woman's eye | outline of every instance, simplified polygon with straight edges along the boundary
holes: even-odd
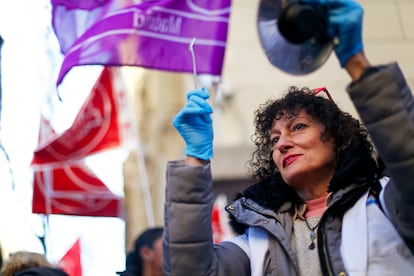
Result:
[[[280,137],[275,137],[271,139],[271,144],[274,145],[278,142],[279,138]]]
[[[293,130],[298,130],[302,129],[306,127],[306,125],[302,123],[297,123],[299,124],[295,124],[293,128],[295,129]]]

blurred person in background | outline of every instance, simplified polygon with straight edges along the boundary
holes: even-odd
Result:
[[[54,276],[52,275],[61,276],[68,276],[64,271],[50,263],[43,254],[34,252],[24,251],[16,251],[18,252],[11,253],[8,258],[5,262],[1,270],[1,276],[16,276],[33,275]],[[35,273],[42,273],[40,274],[33,274]]]
[[[155,227],[153,228],[149,228],[142,232],[137,238],[134,245],[134,249],[127,254],[126,261],[126,270],[122,272],[118,272],[119,275],[124,276],[162,276],[162,239],[163,227]]]

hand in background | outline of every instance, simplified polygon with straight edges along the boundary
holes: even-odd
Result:
[[[195,157],[204,160],[209,160],[213,155],[213,131],[211,115],[213,111],[208,102],[209,95],[204,87],[200,89],[191,91],[187,95],[187,103],[173,119],[173,124],[174,126],[183,138],[186,144],[186,155]]]
[[[327,34],[329,38],[336,38],[340,41],[334,45],[334,50],[340,62],[341,67],[345,67],[346,62],[353,56],[363,51],[362,31],[363,15],[364,11],[359,3],[353,0],[301,0],[302,3],[313,5],[322,5],[326,7],[328,11],[328,19]]]

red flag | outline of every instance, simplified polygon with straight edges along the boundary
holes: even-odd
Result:
[[[34,172],[34,182],[32,208],[32,213],[73,215],[86,216],[99,216],[122,217],[123,213],[122,201],[122,197],[116,195],[110,191],[102,181],[80,160],[75,163],[69,164],[64,164],[58,167],[44,167],[40,170]],[[42,141],[48,134],[52,136],[55,132],[47,120],[42,117],[40,126],[39,137],[39,141]]]
[[[81,252],[81,245],[79,237],[72,246],[65,254],[60,260],[57,265],[62,268],[65,272],[69,274],[69,276],[82,276]]]
[[[122,217],[123,213],[122,201],[122,197],[116,195],[110,191],[102,181],[98,178],[82,163],[70,165],[47,169],[46,168],[40,171],[35,171],[34,176],[34,184],[32,208],[32,213],[51,214],[59,214],[85,216],[93,216]]]
[[[89,96],[80,110],[71,127],[58,136],[57,134],[49,136],[47,140],[40,142],[38,147],[35,149],[32,161],[32,166],[47,165],[57,165],[71,161],[81,160],[89,155],[120,146],[122,142],[129,141],[127,137],[133,130],[130,117],[123,115],[127,103],[126,90],[119,71],[115,66],[111,68],[104,68],[99,78],[95,84]]]

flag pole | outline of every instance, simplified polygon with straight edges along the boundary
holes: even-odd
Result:
[[[188,49],[191,54],[192,62],[193,79],[194,83],[194,89],[197,90],[200,88],[200,82],[198,78],[197,68],[196,61],[196,57],[194,49],[194,45],[196,41],[196,37],[193,37],[189,44],[189,45]],[[220,81],[215,80],[212,84],[212,91],[208,91],[210,96],[211,97],[210,102],[214,109],[215,105],[217,99],[217,95],[220,90],[218,89],[218,85]]]
[[[191,54],[192,60],[193,73],[194,83],[194,87],[197,91],[199,87],[199,85],[197,73],[196,60],[194,50],[194,46],[196,39],[196,37],[194,37],[191,41],[189,45],[189,50]]]
[[[45,214],[43,218],[43,222],[44,238],[41,242],[45,252],[45,256],[47,256],[51,259],[53,259],[53,252],[50,250],[51,248],[52,241],[48,239],[50,239],[50,235],[48,235],[50,230],[50,222],[49,220],[52,213],[52,205],[51,198],[53,190],[52,188],[53,178],[52,168],[48,168],[44,170],[43,175],[43,180],[45,184]]]
[[[153,206],[151,192],[150,192],[148,176],[145,164],[145,160],[143,152],[141,145],[140,139],[137,137],[137,145],[136,149],[137,161],[138,172],[140,176],[140,184],[142,191],[144,195],[144,202],[146,213],[148,225],[149,227],[153,227],[155,224],[155,220],[153,210]]]
[[[123,99],[123,102],[118,102],[120,105],[120,109],[124,110],[131,123],[127,125],[131,126],[129,134],[132,136],[133,144],[133,149],[135,149],[135,153],[137,160],[137,170],[139,177],[137,181],[143,195],[144,206],[147,220],[148,227],[155,226],[155,218],[153,210],[153,206],[152,197],[149,185],[149,180],[145,163],[145,159],[142,147],[138,125],[133,114],[133,109],[130,104],[132,102],[129,98],[129,93],[121,93],[123,95],[118,95],[118,99]],[[131,141],[128,139],[122,139],[125,140]],[[125,135],[129,135],[126,132]],[[115,92],[120,93],[120,91]],[[123,125],[123,123],[120,124]]]

